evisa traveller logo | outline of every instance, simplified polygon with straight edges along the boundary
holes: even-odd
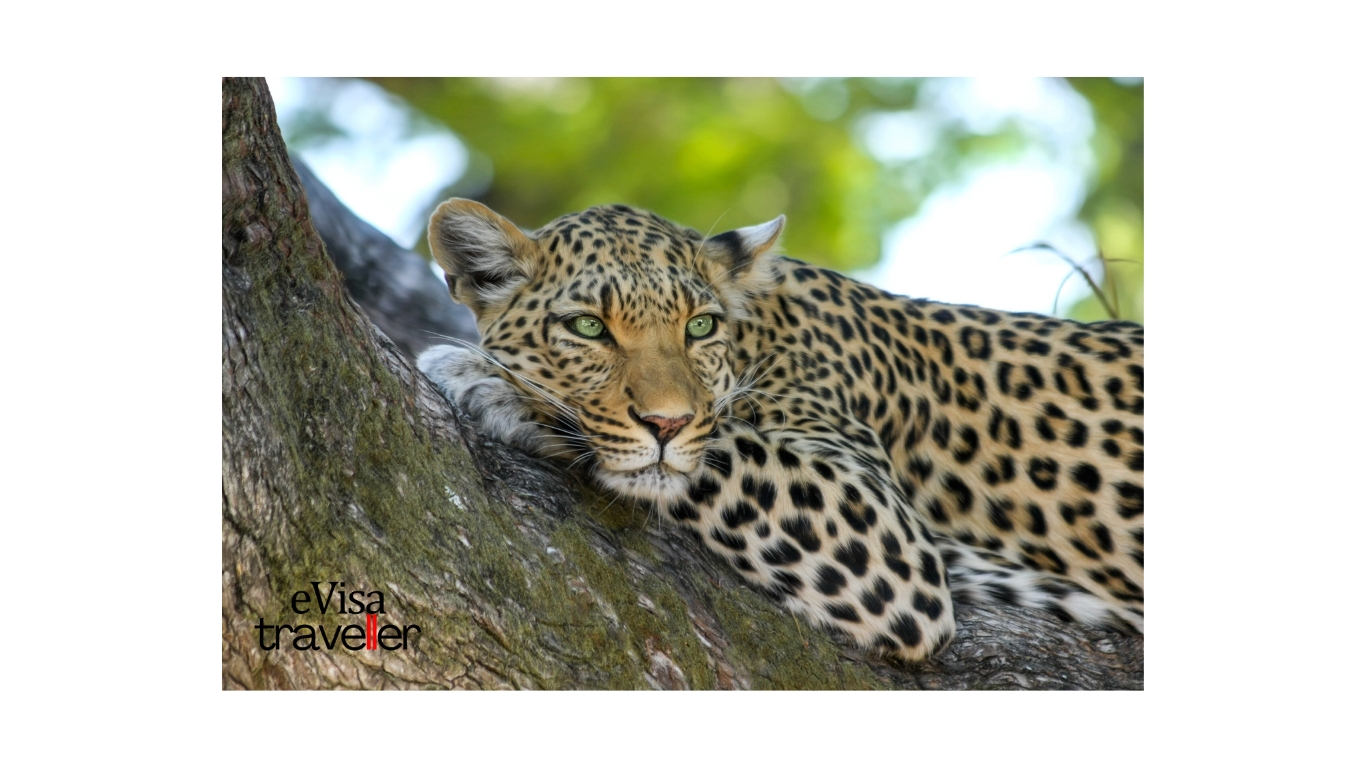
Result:
[[[365,615],[365,624],[338,626],[330,632],[321,624],[266,625],[263,616],[256,625],[261,649],[267,651],[291,647],[299,651],[334,650],[338,644],[351,651],[384,649],[390,651],[409,648],[410,639],[415,641],[421,630],[417,624],[400,627],[393,624],[379,625],[378,616],[384,614],[384,594],[379,591],[364,592],[360,590],[345,592],[345,582],[330,582],[325,597],[319,581],[313,581],[311,594],[307,591],[296,591],[291,600],[291,608],[297,615],[308,615],[316,605],[321,615],[332,613],[338,615]]]

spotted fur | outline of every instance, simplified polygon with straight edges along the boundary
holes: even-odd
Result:
[[[453,402],[471,412],[491,434],[535,454],[588,462],[602,486],[653,504],[665,517],[691,530],[751,582],[809,620],[906,660],[926,659],[954,637],[954,599],[1043,609],[1063,620],[1142,632],[1143,550],[1143,332],[1125,321],[1090,324],[901,297],[774,253],[784,219],[709,237],[624,205],[563,216],[530,236],[477,202],[451,199],[433,214],[429,239],[455,299],[474,308],[483,348],[436,347],[421,355],[419,366]],[[593,339],[576,332],[576,317],[600,319],[603,333]],[[689,335],[688,322],[704,315],[715,319],[705,337]]]

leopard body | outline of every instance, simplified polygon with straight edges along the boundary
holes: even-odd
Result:
[[[604,488],[647,503],[698,537],[749,581],[818,625],[834,628],[858,643],[914,662],[931,656],[955,636],[954,601],[1013,604],[1048,611],[1059,619],[1141,633],[1143,601],[1143,330],[1128,321],[1091,323],[905,298],[775,253],[784,219],[708,237],[642,210],[612,205],[565,216],[529,235],[478,203],[451,199],[433,215],[429,239],[455,299],[470,305],[478,318],[483,348],[436,347],[421,355],[419,367],[490,433],[533,454],[587,462]]]

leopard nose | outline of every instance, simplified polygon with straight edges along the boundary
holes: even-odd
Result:
[[[631,407],[628,412],[634,420],[646,427],[662,446],[675,436],[682,428],[693,420],[694,414],[690,413],[680,416],[672,417],[652,414],[640,415]]]

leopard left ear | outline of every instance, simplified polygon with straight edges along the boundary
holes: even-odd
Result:
[[[708,256],[724,265],[738,275],[756,262],[777,244],[785,225],[785,216],[781,215],[765,223],[722,233],[707,239],[704,244]]]
[[[776,275],[771,258],[776,255],[778,242],[785,226],[785,216],[780,215],[771,221],[718,234],[704,241],[703,250],[710,261],[719,266],[724,273],[721,279],[714,281],[714,285],[730,284],[744,293],[752,296],[763,295],[770,291],[776,283]]]

